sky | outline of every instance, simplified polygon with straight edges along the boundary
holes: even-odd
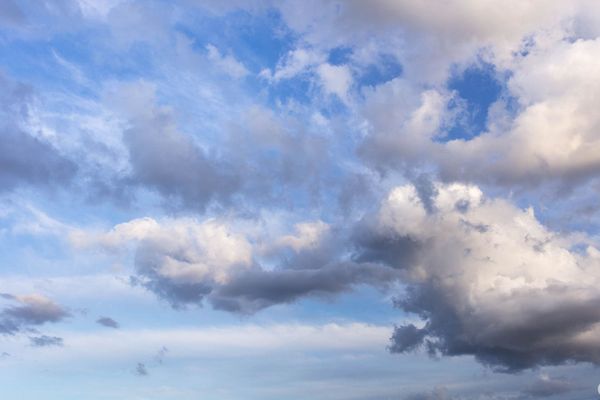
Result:
[[[0,0],[0,391],[6,399],[397,400],[587,400],[599,397],[600,330],[600,4],[593,0],[229,0]]]

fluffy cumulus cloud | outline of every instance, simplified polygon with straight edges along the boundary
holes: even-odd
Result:
[[[414,186],[408,185],[394,189],[383,203],[379,211],[367,224],[369,240],[363,240],[364,255],[403,270],[407,289],[405,294],[397,298],[396,305],[404,311],[418,315],[423,321],[421,325],[410,324],[397,327],[392,339],[391,351],[406,352],[424,345],[431,354],[456,355],[471,354],[482,362],[500,369],[515,370],[541,365],[578,361],[600,362],[600,347],[596,339],[600,322],[598,286],[600,253],[595,247],[549,230],[536,219],[532,209],[520,209],[502,199],[486,198],[477,187],[463,184],[438,184],[432,199],[432,208],[429,212]],[[401,256],[394,254],[399,245],[404,247]]]
[[[471,139],[444,140],[452,121],[457,117],[457,109],[450,106],[457,100],[453,93],[436,90],[415,95],[413,86],[402,80],[393,80],[367,93],[364,114],[372,129],[372,134],[365,142],[361,150],[366,158],[377,165],[390,165],[407,169],[433,166],[442,178],[449,180],[457,179],[493,183],[526,185],[547,180],[561,180],[566,183],[596,176],[599,163],[597,148],[599,127],[593,99],[598,90],[592,78],[598,69],[597,62],[598,40],[591,40],[563,41],[546,46],[533,47],[525,56],[517,55],[513,61],[511,76],[506,83],[509,96],[515,97],[518,104],[516,111],[508,111],[509,106],[503,98],[493,105],[487,129]],[[394,108],[394,113],[385,113],[390,108]]]
[[[367,284],[383,288],[398,278],[397,272],[391,267],[367,262],[357,262],[339,257],[342,251],[329,235],[330,227],[322,221],[298,223],[294,232],[274,238],[266,237],[264,233],[251,235],[235,227],[227,221],[186,219],[170,219],[159,222],[145,218],[121,224],[104,233],[91,233],[79,232],[75,234],[73,243],[77,245],[96,246],[113,252],[115,247],[105,247],[117,238],[120,247],[131,244],[134,250],[136,270],[131,283],[143,286],[169,302],[175,308],[201,304],[206,298],[215,308],[239,313],[251,313],[276,304],[289,303],[306,296],[329,297],[349,290],[356,285]]]

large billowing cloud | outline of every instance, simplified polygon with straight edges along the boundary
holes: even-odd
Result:
[[[396,305],[404,311],[418,315],[423,321],[420,325],[409,324],[398,327],[392,338],[391,351],[406,352],[424,345],[431,354],[453,355],[471,354],[483,363],[505,370],[517,370],[534,366],[577,361],[600,362],[600,295],[597,289],[599,282],[600,251],[588,243],[585,237],[578,240],[550,231],[537,220],[532,209],[521,210],[504,200],[486,198],[477,187],[461,184],[438,184],[430,199],[432,207],[429,212],[415,187],[411,185],[396,188],[389,195],[376,215],[366,221],[362,239],[364,256],[403,270],[407,291],[396,300]]]

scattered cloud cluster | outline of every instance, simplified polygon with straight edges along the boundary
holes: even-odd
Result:
[[[600,364],[600,244],[598,240],[600,174],[600,28],[600,7],[592,0],[563,2],[533,1],[453,0],[431,3],[411,0],[203,1],[164,2],[68,0],[32,4],[6,0],[0,3],[0,247],[1,284],[16,274],[67,275],[76,272],[84,292],[88,274],[107,274],[107,265],[129,280],[119,290],[137,290],[181,310],[203,306],[244,315],[309,298],[328,299],[364,286],[398,292],[393,303],[404,320],[393,331],[389,347],[393,353],[426,352],[433,356],[470,356],[496,371],[511,372],[570,363]],[[39,294],[23,296],[1,294],[0,335],[29,337],[29,347],[63,347],[63,338],[38,332],[39,327],[67,320],[73,311]],[[561,396],[579,389],[569,378],[544,373],[513,398]],[[126,316],[95,309],[92,327],[120,335]],[[168,347],[162,347],[153,360],[135,364],[134,373],[143,377],[166,357]],[[455,391],[441,388],[416,394],[408,399],[452,399]]]

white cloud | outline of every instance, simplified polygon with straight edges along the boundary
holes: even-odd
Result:
[[[215,67],[236,79],[242,78],[246,76],[249,72],[243,64],[231,55],[223,55],[213,44],[208,44],[206,48],[208,52],[208,59],[214,63]]]
[[[474,354],[484,362],[516,369],[541,364],[561,363],[567,360],[600,362],[600,342],[597,338],[600,327],[599,297],[597,288],[600,283],[600,250],[588,244],[582,252],[571,249],[581,243],[547,229],[536,218],[532,209],[519,209],[505,200],[485,198],[477,187],[460,184],[438,185],[432,199],[434,209],[429,213],[412,186],[403,186],[392,191],[375,218],[376,236],[383,238],[403,237],[413,248],[413,257],[399,267],[406,268],[405,282],[416,289],[399,302],[405,310],[419,314],[428,324],[420,331],[432,337],[432,347],[445,354]],[[401,344],[410,349],[411,342]]]
[[[325,93],[337,95],[342,101],[347,102],[348,100],[348,92],[352,84],[352,75],[348,66],[342,65],[333,65],[327,63],[317,66],[317,73],[320,77]]]
[[[330,228],[329,225],[319,220],[319,221],[299,223],[295,225],[295,229],[296,233],[293,235],[286,235],[276,240],[276,246],[283,246],[292,248],[297,252],[307,249],[313,249],[321,245],[324,238],[329,232]]]

